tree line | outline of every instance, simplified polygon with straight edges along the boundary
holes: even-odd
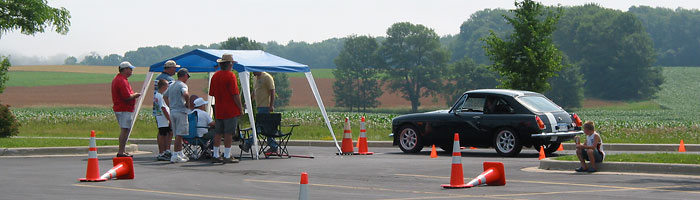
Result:
[[[286,45],[275,42],[260,43],[250,40],[259,49],[308,65],[313,68],[336,68],[335,75],[338,81],[334,86],[336,91],[348,90],[343,85],[356,86],[351,88],[381,88],[386,84],[393,92],[397,92],[413,103],[412,110],[420,106],[419,98],[427,96],[441,96],[449,101],[469,89],[502,87],[513,88],[507,84],[501,84],[509,77],[505,70],[497,70],[485,50],[488,37],[505,38],[514,32],[513,27],[506,18],[515,16],[512,11],[500,9],[484,9],[473,14],[460,27],[460,34],[439,37],[427,26],[399,22],[387,30],[387,35],[378,37],[353,35],[342,38],[334,38],[314,43],[289,41]],[[556,70],[551,70],[552,76],[538,82],[547,83],[542,92],[559,104],[567,108],[580,107],[583,96],[610,100],[641,100],[653,98],[663,80],[659,69],[651,65],[697,65],[699,57],[692,54],[700,49],[698,29],[700,14],[697,10],[652,8],[646,6],[632,7],[626,12],[600,7],[594,3],[580,6],[566,7],[545,7],[543,9],[561,12],[551,34],[551,41],[561,54],[551,54],[562,58],[555,59],[561,67]],[[72,56],[65,60],[67,64],[102,65],[116,65],[123,60],[127,60],[138,66],[145,66],[199,48],[222,48],[222,43],[186,46],[181,48],[164,45],[153,47],[143,47],[126,53],[122,56],[115,54],[102,56],[92,53],[80,61]],[[379,106],[377,99],[384,91],[352,91],[336,94],[336,104],[342,107],[364,109]],[[418,52],[392,52],[389,45],[399,45],[395,48],[414,48],[413,43],[427,46],[442,53],[427,52],[424,46],[416,47]],[[401,68],[385,71],[389,65],[421,68],[422,76]],[[398,41],[390,34],[412,34],[416,37],[404,38]],[[435,57],[417,59],[413,56],[426,56],[426,52]],[[388,55],[372,55],[368,52],[378,53],[379,48]],[[357,55],[349,56],[354,51],[368,51]],[[363,61],[353,60],[355,56],[362,57]],[[355,78],[357,80],[340,80],[345,77]],[[388,56],[395,56],[390,59],[381,59]],[[446,54],[447,60],[441,60]]]

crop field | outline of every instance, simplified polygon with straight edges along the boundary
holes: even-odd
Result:
[[[591,120],[595,122],[598,130],[606,143],[660,143],[677,144],[682,139],[687,143],[700,144],[700,116],[697,112],[700,105],[700,94],[694,91],[700,91],[700,67],[664,67],[663,74],[667,78],[656,98],[648,101],[636,102],[607,102],[599,100],[588,102],[584,108],[576,111],[584,120]],[[114,115],[109,107],[89,107],[77,106],[71,107],[36,107],[12,108],[22,125],[20,129],[20,136],[87,137],[89,130],[97,130],[98,137],[117,137],[119,132]],[[284,124],[299,124],[303,126],[295,128],[293,139],[307,139],[328,140],[332,139],[318,109],[314,107],[304,108],[282,108]],[[408,108],[373,108],[366,115],[369,140],[389,140],[390,124],[393,117],[404,114]],[[359,113],[345,112],[342,108],[328,107],[329,115],[335,135],[339,140],[342,136],[344,116],[350,117],[355,138],[359,133]],[[138,138],[154,138],[156,134],[155,123],[148,106],[144,106],[140,114],[131,137]],[[17,79],[15,74],[25,72],[11,71],[11,82]],[[427,107],[421,107],[421,111],[440,109],[441,107]],[[68,82],[69,78],[52,83],[58,85],[61,81]],[[27,79],[41,75],[28,74]],[[320,69],[331,75],[331,70]],[[87,77],[74,77],[71,79],[79,79]],[[36,81],[40,84],[47,81]],[[45,74],[57,73],[61,72],[51,72]]]

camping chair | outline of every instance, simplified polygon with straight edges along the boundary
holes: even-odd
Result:
[[[239,136],[238,140],[240,140],[242,145],[245,141],[246,141],[250,139],[252,137],[251,130],[252,132],[252,128],[250,128],[240,129],[240,124],[238,128],[239,132]],[[251,160],[252,159],[254,159],[254,152],[258,152],[251,149],[255,146],[251,144],[249,152]],[[244,152],[241,148],[241,150],[239,154],[239,159],[240,157],[241,159]]]
[[[204,157],[212,157],[213,142],[212,138],[207,138],[207,134],[203,137],[199,137],[197,133],[197,128],[210,128],[208,127],[197,127],[198,118],[197,111],[188,114],[188,121],[189,125],[188,130],[189,134],[187,136],[183,136],[183,153],[190,158],[194,160]]]
[[[258,153],[259,154],[266,152],[271,147],[268,141],[268,137],[269,138],[273,139],[278,145],[277,151],[272,153],[266,153],[264,154],[267,159],[269,156],[274,155],[281,157],[285,156],[287,157],[291,157],[288,152],[287,144],[292,134],[294,127],[299,126],[298,124],[291,125],[287,125],[284,127],[291,127],[288,133],[283,132],[281,128],[281,113],[258,113],[256,116],[256,122],[257,134],[260,144],[261,144]]]

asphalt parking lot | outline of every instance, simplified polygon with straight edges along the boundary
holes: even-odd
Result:
[[[524,150],[518,158],[499,158],[492,149],[462,150],[462,159],[464,175],[467,182],[481,173],[483,161],[504,162],[507,182],[506,186],[482,186],[465,189],[444,189],[439,185],[449,183],[452,156],[441,151],[438,158],[429,158],[428,148],[419,154],[404,154],[397,148],[369,148],[376,154],[369,156],[336,156],[333,147],[290,147],[291,154],[313,156],[314,159],[303,158],[250,160],[245,158],[238,164],[212,164],[208,161],[195,161],[173,164],[155,161],[155,154],[149,153],[134,156],[135,180],[112,180],[94,183],[76,181],[85,176],[86,156],[7,158],[0,158],[0,199],[298,199],[300,172],[309,172],[309,199],[564,199],[697,199],[700,194],[700,177],[676,176],[634,175],[601,172],[595,173],[551,172],[533,169],[538,165],[538,154],[533,150]],[[100,173],[106,172],[111,166],[111,155],[100,155]],[[141,145],[139,149],[147,151],[156,149],[151,145]],[[570,150],[562,154],[571,154]]]

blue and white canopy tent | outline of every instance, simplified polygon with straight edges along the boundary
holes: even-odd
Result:
[[[325,107],[322,101],[309,67],[274,55],[260,50],[227,50],[205,49],[197,49],[187,53],[153,64],[150,67],[141,90],[142,94],[146,94],[154,74],[163,71],[164,63],[168,60],[173,60],[179,65],[188,69],[190,73],[205,72],[208,74],[209,86],[211,82],[211,78],[214,72],[218,70],[216,60],[226,53],[231,54],[236,62],[233,68],[238,72],[244,97],[246,102],[251,102],[249,80],[250,77],[249,72],[304,72],[310,86],[332,137],[339,153],[341,153],[341,151],[328,118]],[[251,103],[246,103],[246,108],[253,132],[255,149],[257,149],[257,135],[253,112]],[[136,109],[133,115],[132,130],[145,96],[146,95],[142,95],[137,101]],[[211,105],[215,100],[212,96],[208,96],[209,105],[206,107],[206,111],[211,114]],[[256,159],[260,156],[256,154]]]

